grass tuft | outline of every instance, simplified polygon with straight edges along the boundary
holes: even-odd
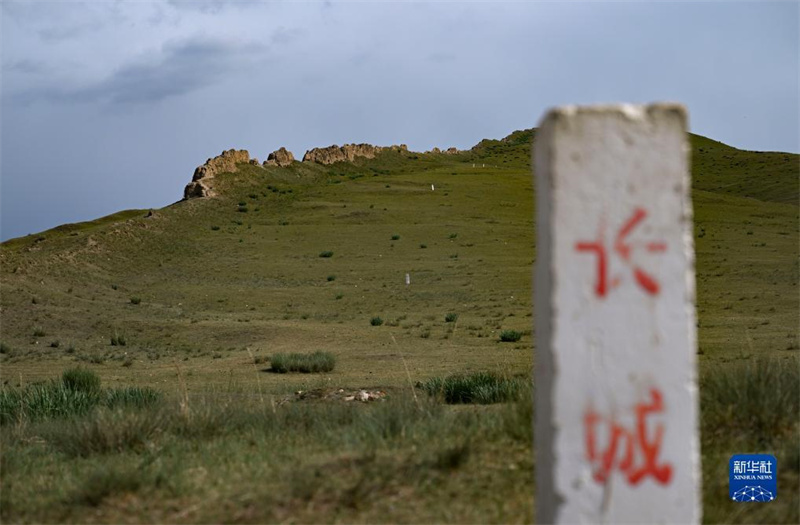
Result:
[[[329,372],[334,369],[336,360],[334,355],[328,352],[318,351],[310,354],[296,353],[279,353],[274,355],[271,359],[271,371],[278,373],[296,372],[307,373],[316,373]]]
[[[58,382],[52,382],[43,384],[30,385],[22,389],[0,389],[0,425],[6,425],[19,420],[35,420],[53,418],[69,417],[87,413],[97,404],[98,396],[96,392],[71,389]]]
[[[42,437],[57,450],[71,457],[86,457],[96,454],[122,453],[128,451],[141,451],[159,434],[163,416],[160,411],[130,411],[105,409],[96,411],[86,417],[73,419],[66,422],[51,422],[41,427]]]
[[[513,330],[503,330],[500,335],[500,342],[518,342],[521,338],[523,334],[520,332]]]
[[[383,325],[384,321],[381,317],[377,316],[370,318],[370,322],[371,326],[378,326]]]
[[[100,391],[101,385],[101,378],[94,372],[86,368],[79,367],[69,369],[63,372],[62,377],[62,383],[66,389],[78,392],[84,392],[88,394],[95,394]]]
[[[429,395],[439,397],[448,404],[488,404],[512,401],[517,399],[523,385],[522,380],[504,377],[490,372],[479,372],[466,375],[452,375],[444,378],[440,377],[435,377],[420,385]]]
[[[744,364],[736,364],[730,368],[715,370],[704,375],[701,379],[702,430],[704,435],[715,435],[722,439],[740,438],[766,445],[763,441],[791,433],[797,424],[797,415],[800,411],[800,376],[795,365],[773,359],[759,358]]]
[[[109,496],[136,492],[144,485],[141,471],[133,468],[114,468],[107,466],[100,466],[91,472],[82,485],[72,494],[72,501],[77,504],[95,507],[100,505]]]
[[[157,391],[148,387],[125,387],[123,388],[110,389],[106,391],[105,402],[105,406],[111,409],[124,408],[142,409],[154,405],[161,400],[161,394]]]
[[[102,390],[100,377],[91,370],[79,367],[67,370],[63,373],[61,380],[29,385],[24,388],[0,388],[0,425],[5,425],[20,420],[32,421],[59,418],[70,418],[87,414],[98,406],[110,408],[142,409],[156,404],[162,397],[158,392],[148,387],[132,387]]]

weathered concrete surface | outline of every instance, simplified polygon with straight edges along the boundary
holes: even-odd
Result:
[[[537,523],[699,523],[701,498],[697,424],[695,296],[686,114],[680,105],[559,108],[546,115],[535,138],[534,151],[537,198],[537,256],[535,278],[536,338],[535,377],[537,404],[536,423]]]

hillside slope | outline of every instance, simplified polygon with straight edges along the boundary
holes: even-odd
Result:
[[[500,140],[483,140],[470,151],[447,154],[384,150],[374,158],[328,165],[294,162],[290,167],[239,165],[237,172],[216,176],[217,197],[183,201],[151,213],[136,210],[8,241],[0,248],[3,358],[2,380],[27,381],[53,377],[76,360],[91,363],[113,382],[159,384],[172,379],[179,361],[192,377],[191,388],[260,381],[274,390],[300,388],[309,379],[253,375],[251,354],[265,356],[279,351],[330,350],[340,358],[334,381],[353,387],[399,387],[409,382],[402,356],[414,381],[449,372],[495,368],[522,374],[531,368],[531,336],[511,345],[498,343],[499,331],[510,329],[527,332],[531,329],[531,267],[535,254],[530,146],[535,130],[523,130]],[[798,155],[745,152],[699,136],[692,136],[701,366],[759,354],[797,357],[798,279]],[[457,323],[444,322],[447,313],[458,313]],[[376,315],[386,322],[381,327],[369,324]],[[122,335],[125,346],[110,343]]]

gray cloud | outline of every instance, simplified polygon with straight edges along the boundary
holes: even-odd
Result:
[[[262,2],[258,0],[167,0],[167,4],[178,10],[194,11],[206,14],[216,14],[227,8],[236,8],[243,9],[262,6],[267,2]]]
[[[93,21],[82,21],[82,22],[66,25],[53,25],[39,30],[38,34],[43,40],[56,43],[62,41],[81,37],[88,33],[96,31],[100,29],[97,23]]]
[[[29,103],[42,99],[54,102],[105,102],[119,105],[156,103],[172,97],[182,96],[207,87],[238,71],[242,70],[255,63],[266,50],[264,46],[252,43],[244,44],[199,37],[165,44],[159,53],[137,59],[121,66],[105,79],[82,87],[65,88],[55,85],[25,90],[17,95],[20,101]]]
[[[432,53],[427,56],[429,61],[434,62],[432,63],[442,64],[455,61],[457,57],[451,53]]]
[[[270,39],[270,43],[277,45],[285,45],[296,41],[302,35],[303,31],[298,28],[288,28],[280,25],[278,28],[274,30]]]
[[[23,59],[3,64],[3,71],[34,75],[48,73],[49,69],[45,63],[40,60]]]
[[[196,11],[204,13],[216,13],[223,9],[226,5],[225,0],[168,0],[167,3],[171,6],[177,9],[184,10]]]

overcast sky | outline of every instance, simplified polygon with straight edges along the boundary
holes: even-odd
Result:
[[[259,158],[284,145],[299,158],[308,148],[357,141],[382,145],[405,143],[414,150],[454,146],[467,149],[484,138],[501,138],[515,129],[534,127],[547,107],[568,103],[679,101],[689,106],[692,131],[743,149],[798,152],[800,109],[798,99],[800,9],[797,2],[616,3],[474,2],[309,2],[135,1],[46,2],[2,0],[0,237],[4,240],[70,222],[93,219],[122,209],[160,207],[179,199],[196,166],[227,148],[245,148]]]

